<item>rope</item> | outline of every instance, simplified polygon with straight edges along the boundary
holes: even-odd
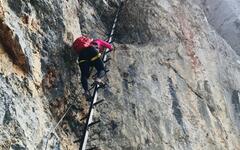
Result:
[[[68,113],[70,109],[73,105],[74,104],[71,104],[61,118],[55,126],[55,127],[50,130],[46,137],[47,139],[46,143],[45,150],[47,150],[48,143],[49,137],[50,134],[54,132],[59,125],[65,117],[67,113]]]

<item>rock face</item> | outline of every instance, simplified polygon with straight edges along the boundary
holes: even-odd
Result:
[[[240,2],[237,0],[203,0],[201,1],[196,1],[201,5],[205,12],[210,24],[213,25],[213,26],[216,30],[231,46],[237,53],[239,56],[240,54],[240,45],[239,41],[240,37]]]
[[[204,11],[192,1],[174,0],[140,0],[125,2],[119,21],[114,43],[116,50],[111,54],[112,60],[107,66],[111,70],[107,76],[109,87],[99,91],[101,97],[107,100],[97,108],[94,116],[102,119],[101,123],[92,128],[90,134],[89,145],[96,145],[105,150],[125,150],[194,149],[240,149],[239,131],[240,117],[240,58],[227,42],[212,29],[207,20]],[[71,52],[70,45],[79,34],[88,34],[95,38],[106,38],[114,18],[113,18],[119,3],[114,0],[67,1],[41,0],[34,1],[26,0],[6,0],[0,2],[0,37],[1,41],[0,50],[0,149],[62,149],[78,149],[79,144],[72,142],[81,136],[84,123],[80,120],[87,112],[87,104],[81,93],[80,74],[76,61],[76,55]],[[49,134],[60,118],[72,103],[72,108],[54,132]]]

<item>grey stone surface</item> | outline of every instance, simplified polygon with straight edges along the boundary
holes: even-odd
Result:
[[[216,30],[231,46],[237,53],[239,56],[240,54],[240,42],[239,44],[240,38],[240,1],[238,0],[200,0],[202,1],[197,1],[202,7],[204,10],[209,22]]]
[[[127,1],[123,8],[118,25],[114,44],[116,48],[111,54],[112,60],[108,66],[110,71],[107,77],[109,86],[105,89],[99,91],[100,97],[107,100],[97,107],[94,119],[101,118],[101,123],[90,129],[89,145],[96,145],[103,150],[125,150],[194,149],[227,149],[231,150],[240,149],[239,132],[240,121],[239,117],[240,65],[240,58],[227,42],[212,28],[206,18],[204,11],[192,1],[172,0],[140,0],[138,1]],[[70,103],[74,105],[58,128],[49,137],[47,149],[77,150],[80,144],[72,142],[82,135],[83,124],[80,120],[87,112],[87,103],[83,97],[79,79],[80,75],[76,60],[76,54],[72,53],[70,46],[73,40],[81,33],[88,34],[93,37],[106,38],[111,26],[114,14],[118,5],[117,1],[105,0],[89,1],[39,0],[33,1],[23,0],[15,1],[0,1],[0,25],[6,27],[9,40],[14,42],[11,51],[19,52],[25,56],[28,69],[23,69],[19,63],[15,63],[4,40],[1,40],[0,51],[0,149],[27,149],[31,150],[45,149],[48,134],[67,109]]]

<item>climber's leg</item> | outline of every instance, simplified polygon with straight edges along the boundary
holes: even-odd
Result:
[[[88,61],[84,61],[86,62],[83,62],[79,64],[81,72],[81,81],[83,88],[85,92],[88,92],[88,81],[87,80],[89,76],[89,69],[90,65]]]

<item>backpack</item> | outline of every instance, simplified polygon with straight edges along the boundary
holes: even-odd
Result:
[[[89,47],[93,45],[92,44],[93,39],[87,38],[89,37],[81,36],[77,38],[73,43],[72,47],[75,52],[78,53],[84,49]]]

